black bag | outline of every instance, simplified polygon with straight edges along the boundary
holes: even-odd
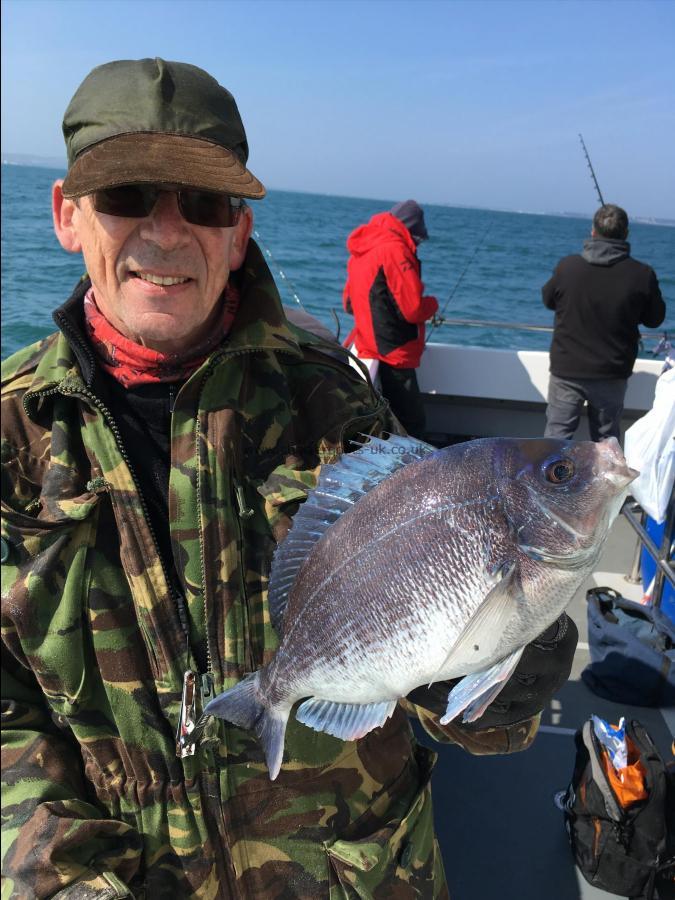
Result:
[[[669,706],[675,704],[675,629],[669,618],[657,608],[629,601],[610,588],[598,587],[587,591],[588,638],[591,662],[583,671],[581,677],[589,689],[603,698],[622,703],[643,706]]]
[[[648,797],[624,809],[617,798],[601,763],[602,750],[589,719],[575,736],[576,758],[572,779],[560,802],[575,862],[587,882],[599,888],[628,898],[674,898],[673,860],[668,858],[668,837],[666,815],[668,805],[666,768],[648,733],[638,721],[626,724],[626,735],[639,755],[644,771]]]

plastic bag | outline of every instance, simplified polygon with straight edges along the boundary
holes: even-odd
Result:
[[[628,809],[632,804],[645,800],[648,795],[645,784],[646,774],[636,749],[626,734],[625,720],[622,716],[618,725],[613,725],[592,714],[591,719],[594,733],[601,747],[601,764],[615,797],[622,809]]]
[[[380,389],[380,384],[378,371],[379,367],[379,360],[363,357],[358,354],[355,343],[345,342],[344,346],[365,365],[371,381],[376,388]],[[350,358],[350,365],[363,377],[363,372],[357,365],[354,360]]]
[[[593,729],[596,737],[607,753],[615,769],[618,770],[626,766],[628,753],[626,744],[625,725],[625,718],[621,717],[618,725],[612,725],[592,714],[591,718]]]
[[[624,452],[628,465],[641,473],[629,487],[629,491],[647,514],[659,524],[666,518],[668,504],[675,479],[675,369],[669,369],[662,374],[657,381],[653,406],[647,414],[635,422],[625,433]]]

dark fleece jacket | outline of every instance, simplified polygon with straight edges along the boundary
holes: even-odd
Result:
[[[543,305],[555,311],[554,330],[550,353],[550,370],[553,375],[563,378],[620,379],[630,377],[637,354],[640,324],[652,328],[661,324],[665,317],[665,306],[655,273],[651,267],[630,257],[630,245],[622,241],[593,238],[585,242],[583,255],[573,255],[563,258],[558,264],[551,279],[542,288]]]

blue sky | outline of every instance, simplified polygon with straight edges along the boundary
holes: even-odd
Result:
[[[592,212],[598,203],[577,136],[582,131],[606,201],[622,204],[631,215],[675,218],[675,8],[673,0],[593,0],[530,0],[526,2],[443,0],[357,0],[301,2],[274,0],[2,0],[2,152],[63,157],[60,118],[74,90],[92,67],[112,59],[157,56],[201,65],[234,93],[248,132],[251,168],[268,187],[384,199],[414,197],[420,201],[505,209]]]

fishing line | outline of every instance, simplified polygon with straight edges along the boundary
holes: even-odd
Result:
[[[341,326],[340,321],[335,309],[331,308],[330,311],[335,321],[336,325],[336,333],[335,338],[338,343],[340,340]]]
[[[264,253],[268,258],[271,264],[277,271],[279,275],[286,284],[293,298],[302,309],[306,311],[292,281],[285,273],[263,241],[258,231],[254,228],[253,234],[257,242],[260,246]]]
[[[435,314],[432,320],[430,328],[425,341],[425,347],[428,342],[435,328],[444,323],[444,313],[459,287],[466,273],[470,267],[484,242],[494,222],[490,221],[473,253],[469,259],[455,284],[440,313]]]
[[[293,283],[283,270],[263,241],[258,231],[254,228],[253,235],[272,266],[286,284],[293,298],[304,311],[308,312],[304,306],[297,292]],[[335,339],[339,342],[341,327],[339,319],[334,309],[330,310],[336,324],[336,334]]]

